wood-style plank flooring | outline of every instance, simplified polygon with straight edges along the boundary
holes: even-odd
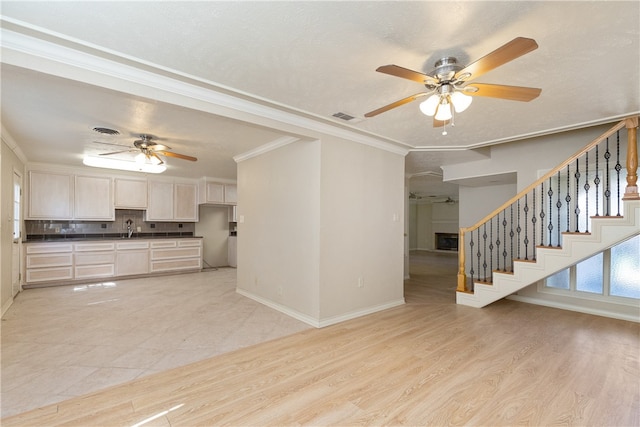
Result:
[[[455,306],[456,260],[451,254],[417,254],[412,257],[412,278],[406,282],[406,305],[325,328],[307,330],[184,366],[2,420],[2,426],[57,426],[62,425],[95,426],[157,426],[376,425],[483,425],[526,425],[635,426],[640,424],[640,324],[503,300],[483,309]]]

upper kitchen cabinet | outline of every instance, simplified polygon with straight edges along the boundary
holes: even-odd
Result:
[[[114,220],[115,214],[113,200],[113,180],[109,177],[79,175],[63,172],[42,171],[30,170],[29,174],[28,199],[28,219],[69,220],[75,219],[82,220]]]
[[[235,205],[237,202],[237,186],[234,184],[225,184],[208,181],[206,178],[200,181],[200,204],[207,204]]]
[[[74,205],[74,218],[80,220],[115,220],[115,215],[113,196],[113,180],[109,177],[75,175]]]
[[[28,219],[52,219],[69,220],[73,218],[73,198],[74,178],[73,174],[33,171],[29,171]]]
[[[148,188],[147,179],[123,178],[115,178],[115,208],[120,209],[147,209],[147,203],[148,199],[147,192]]]
[[[197,185],[189,183],[178,183],[155,181],[148,181],[148,205],[146,219],[148,221],[185,222],[197,222],[198,218]]]

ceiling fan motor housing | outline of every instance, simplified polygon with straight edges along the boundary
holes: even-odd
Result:
[[[436,78],[441,82],[445,83],[450,81],[454,78],[455,74],[464,68],[458,64],[457,58],[453,57],[445,57],[437,61],[434,65],[435,69],[429,74]]]

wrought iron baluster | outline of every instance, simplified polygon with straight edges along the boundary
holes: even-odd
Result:
[[[615,169],[617,173],[617,199],[616,197],[617,205],[617,216],[621,216],[620,201],[621,200],[620,195],[620,172],[622,168],[620,161],[620,134],[618,129],[616,136],[617,139],[616,144],[616,162]]]
[[[487,238],[486,225],[486,221],[483,225],[483,273],[484,281],[489,281],[488,278],[486,268],[487,270]]]
[[[570,206],[571,202],[570,187],[570,167],[571,166],[567,165],[567,170],[566,175],[567,179],[566,190],[566,194],[565,198],[566,204],[566,232],[570,232]]]
[[[510,242],[511,266],[511,270],[513,273],[513,269],[514,265],[513,262],[514,258],[513,243],[514,234],[513,225],[513,204],[511,204],[510,207]]]
[[[536,224],[537,220],[536,215],[536,190],[535,188],[533,189],[532,198],[533,202],[532,219],[531,218],[532,224],[532,236],[533,240],[532,245],[532,259],[535,260],[536,258]]]
[[[502,221],[503,227],[503,239],[504,243],[503,250],[503,264],[504,270],[506,273],[507,269],[507,265],[506,262],[507,257],[506,244],[507,239],[506,238],[506,230],[507,226],[506,213],[506,207],[503,211],[503,223]]]
[[[561,235],[560,228],[560,213],[562,206],[560,186],[560,171],[558,171],[557,176],[557,200],[556,204],[557,210],[557,246],[560,247],[561,245],[560,239]]]
[[[517,259],[520,259],[520,254],[521,250],[520,245],[521,247],[521,242],[520,238],[522,229],[520,223],[520,199],[518,199],[517,204],[517,226],[516,230],[517,234]]]
[[[528,214],[529,210],[528,203],[528,194],[525,194],[524,210],[524,241],[523,239],[525,255],[524,259],[528,261],[528,246],[529,242],[528,235]]]
[[[490,221],[490,225],[489,244],[489,273],[492,283],[493,263],[493,251],[494,247],[493,240],[493,217]]]
[[[576,159],[576,169],[574,174],[576,187],[575,188],[575,200],[574,204],[575,222],[575,232],[579,232],[579,216],[580,212],[579,203],[579,180],[581,175],[579,169],[579,159]]]
[[[482,254],[481,255],[480,242],[480,231],[478,227],[477,232],[478,247],[477,250],[477,263],[478,271],[477,269],[478,276],[478,280],[480,280],[480,270],[481,272],[480,265],[480,261]]]
[[[609,149],[609,139],[607,136],[606,141],[606,150],[604,156],[606,161],[605,176],[605,190],[604,194],[605,198],[604,203],[605,201],[604,213],[605,211],[605,216],[610,216],[610,194],[611,196],[610,187],[609,160],[611,156]]]
[[[496,270],[500,272],[500,248],[501,244],[500,235],[500,212],[498,212],[496,216],[496,265]]]
[[[589,153],[587,150],[585,158],[585,182],[584,186],[585,194],[585,222],[586,226],[585,232],[588,233],[589,231],[589,191],[590,187],[589,182]]]
[[[595,216],[600,216],[599,213],[599,185],[601,181],[600,179],[599,172],[599,145],[596,145],[596,150],[595,155],[596,159],[595,172],[596,174],[594,179],[594,183],[596,187],[595,192],[595,198],[596,212]]]
[[[552,245],[552,235],[554,227],[552,222],[553,218],[552,211],[552,201],[554,192],[553,192],[551,176],[549,179],[549,188],[548,192],[549,200],[549,223],[547,228],[549,232],[549,239],[548,246],[551,247]]]
[[[539,212],[540,220],[540,245],[544,247],[544,239],[545,233],[544,229],[545,225],[545,215],[546,217],[544,210],[545,205],[545,201],[544,180],[541,184],[540,201],[540,214]]]

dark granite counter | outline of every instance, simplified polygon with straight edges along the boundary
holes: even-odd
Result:
[[[195,236],[190,232],[183,233],[177,232],[159,232],[155,233],[133,233],[131,238],[127,238],[126,233],[83,234],[47,234],[35,235],[33,234],[27,235],[23,243],[43,242],[85,241],[108,240],[125,240],[148,239],[159,239],[194,238],[203,238],[200,236]]]

